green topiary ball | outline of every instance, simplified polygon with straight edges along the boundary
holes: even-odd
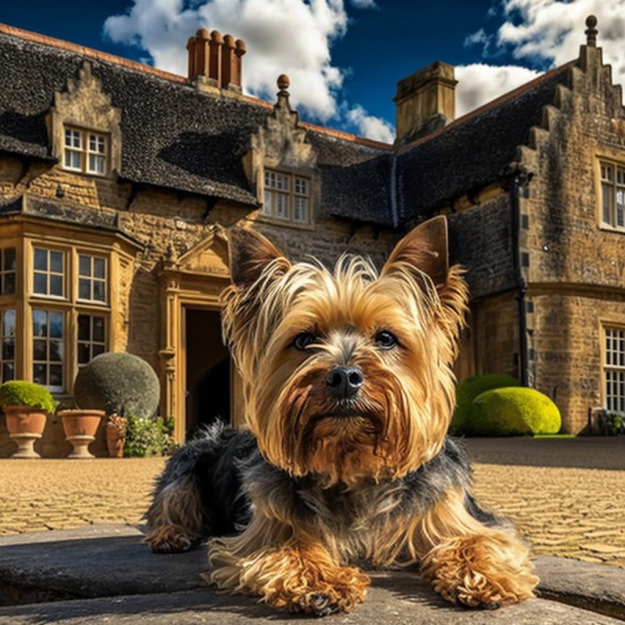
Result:
[[[151,417],[157,412],[160,396],[160,384],[156,374],[148,362],[137,356],[126,353],[108,352],[95,357],[79,371],[74,384],[74,397],[77,404],[82,408],[104,409],[108,414],[131,415],[147,418]]]
[[[561,428],[561,416],[558,408],[550,398],[534,389],[519,387],[508,387],[489,390],[481,394],[473,400],[469,426],[474,434],[485,436],[501,436],[547,434],[556,434]]]
[[[456,391],[456,407],[452,421],[451,430],[456,434],[464,434],[471,435],[472,433],[469,428],[469,424],[471,413],[473,400],[478,396],[484,392],[495,388],[508,387],[517,387],[521,385],[517,379],[510,376],[498,374],[486,374],[469,377],[458,385]]]

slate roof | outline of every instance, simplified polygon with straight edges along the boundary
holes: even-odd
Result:
[[[222,97],[203,93],[179,77],[123,59],[0,25],[0,151],[53,163],[44,118],[53,102],[54,91],[65,90],[68,78],[75,78],[85,57],[114,105],[122,109],[122,162],[120,176],[127,181],[228,200],[256,207],[256,193],[245,176],[241,157],[248,147],[250,138],[273,110],[269,103],[247,97]],[[315,148],[322,184],[322,210],[332,215],[354,221],[396,227],[409,220],[422,219],[455,198],[481,188],[501,178],[505,168],[515,159],[516,147],[527,143],[531,127],[540,125],[544,106],[553,102],[556,86],[568,82],[568,65],[560,67],[418,141],[400,149],[306,123],[307,139]]]
[[[570,63],[560,67],[460,118],[440,130],[399,150],[397,163],[398,183],[397,193],[401,221],[429,215],[436,209],[463,195],[472,193],[502,178],[508,165],[515,160],[517,146],[528,144],[530,128],[541,125],[543,107],[553,103],[557,84],[568,84]]]
[[[25,31],[4,27],[0,31],[0,151],[53,162],[44,117],[53,103],[54,91],[65,90],[68,78],[76,78],[85,56],[92,65],[92,74],[102,81],[103,91],[111,96],[112,105],[122,109],[122,162],[120,176],[127,181],[229,200],[251,206],[257,206],[256,195],[244,172],[241,158],[248,146],[250,137],[272,112],[271,104],[246,97],[222,97],[200,92],[181,78],[93,51],[37,36],[43,43],[1,31],[5,30],[28,36]],[[318,163],[322,172],[323,206],[327,213],[382,224],[390,223],[389,164],[391,158],[390,147],[370,141],[355,141],[353,137],[307,124],[308,137],[318,151]],[[345,184],[345,171],[350,185]]]

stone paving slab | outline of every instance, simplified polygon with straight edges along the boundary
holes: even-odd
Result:
[[[149,624],[172,623],[241,623],[253,621],[259,624],[294,619],[305,621],[310,619],[278,613],[248,598],[224,596],[205,586],[198,575],[208,568],[205,550],[201,549],[187,554],[155,555],[143,544],[140,528],[120,525],[100,526],[73,530],[25,534],[0,538],[0,605],[0,624],[32,625],[51,622],[67,625],[105,622]],[[374,573],[367,600],[350,614],[331,617],[334,623],[414,623],[438,625],[509,624],[522,625],[605,624],[625,621],[625,570],[552,557],[542,557],[537,559],[537,571],[541,578],[540,594],[558,602],[542,598],[493,612],[457,608],[442,600],[416,574],[406,572]]]
[[[0,609],[0,625],[40,625],[45,622],[60,625],[97,625],[101,623],[114,623],[118,625],[232,625],[247,624],[266,625],[285,622],[304,623],[319,622],[318,618],[292,615],[274,611],[246,597],[219,595],[206,590],[152,595],[141,595],[39,604]],[[438,599],[407,575],[382,576],[376,575],[365,602],[348,614],[332,615],[323,621],[328,624],[355,625],[415,625],[574,625],[617,625],[622,621],[551,601],[535,599],[520,605],[492,611],[472,610],[454,607]]]

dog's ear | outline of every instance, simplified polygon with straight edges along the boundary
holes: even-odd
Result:
[[[234,285],[243,288],[247,288],[257,281],[265,267],[273,261],[279,258],[284,261],[285,266],[290,265],[282,253],[268,239],[256,232],[238,227],[233,227],[228,230],[228,243],[231,278]]]
[[[382,270],[382,275],[386,275],[396,267],[401,265],[415,267],[429,276],[435,286],[440,289],[446,283],[449,271],[448,252],[448,238],[447,219],[443,216],[438,216],[427,221],[415,228],[399,241],[391,253]]]

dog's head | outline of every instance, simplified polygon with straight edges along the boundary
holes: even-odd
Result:
[[[294,475],[318,474],[328,485],[340,482],[352,485],[362,478],[400,477],[437,455],[447,431],[454,404],[454,377],[452,371],[467,300],[467,290],[459,267],[447,267],[447,223],[441,216],[418,226],[398,243],[380,272],[364,257],[344,255],[332,272],[316,263],[291,263],[267,239],[249,230],[231,229],[229,239],[232,284],[223,295],[223,332],[243,379],[246,405],[245,423],[257,438],[259,448],[268,461]]]

